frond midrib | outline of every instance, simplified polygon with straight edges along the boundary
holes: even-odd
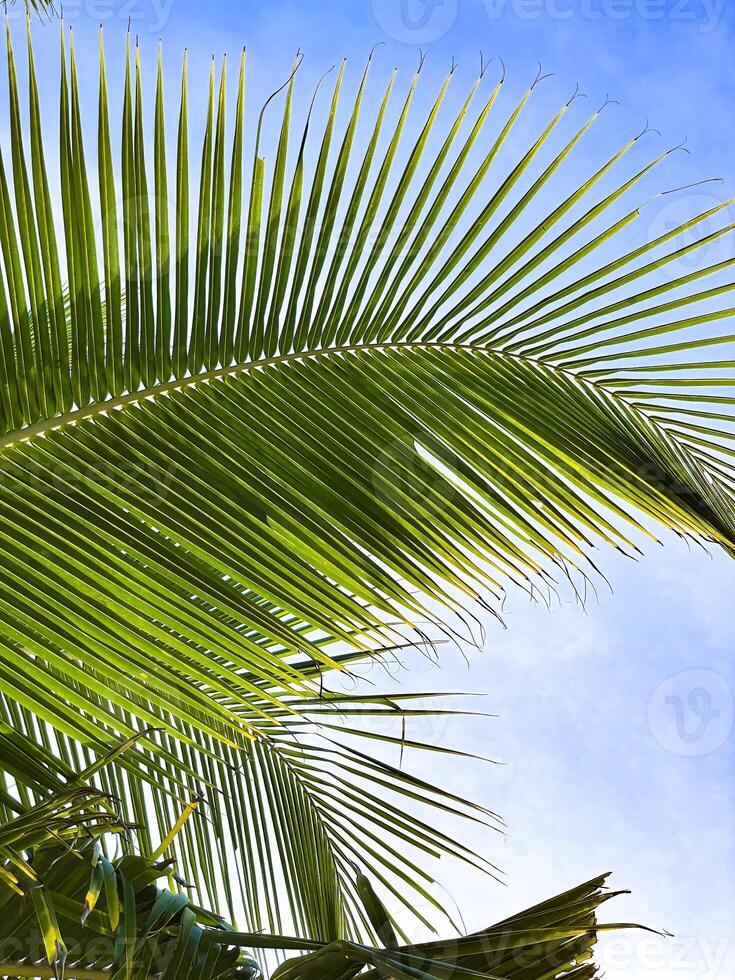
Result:
[[[109,412],[125,408],[162,395],[180,391],[221,379],[249,373],[272,366],[338,355],[371,351],[408,349],[424,350],[466,351],[475,354],[500,357],[518,362],[530,363],[566,376],[597,390],[606,390],[604,384],[557,365],[547,359],[531,357],[499,348],[448,342],[403,341],[344,345],[292,352],[261,359],[245,361],[174,379],[99,402],[93,402],[81,408],[46,419],[7,433],[0,437],[0,451],[31,439],[88,419],[104,416]],[[617,397],[617,393],[607,392],[612,397]]]
[[[684,456],[689,466],[699,467],[685,442],[677,437],[677,433],[662,425],[621,391],[607,387],[603,379],[588,376],[576,370],[556,364],[550,357],[536,357],[499,348],[469,343],[460,344],[447,341],[400,341],[337,345],[309,350],[294,351],[265,358],[241,362],[177,378],[100,402],[93,402],[79,409],[43,420],[0,437],[0,452],[50,433],[85,421],[108,416],[111,412],[120,411],[167,394],[179,392],[222,379],[251,374],[257,370],[285,364],[319,360],[336,356],[375,351],[422,350],[462,351],[481,356],[498,358],[532,365],[540,370],[563,376],[577,385],[584,387],[613,402],[623,402],[630,413],[668,442],[677,453]]]

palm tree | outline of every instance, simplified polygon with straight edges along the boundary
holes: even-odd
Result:
[[[492,873],[494,867],[437,827],[435,815],[448,811],[497,828],[497,816],[376,757],[357,742],[365,718],[431,713],[408,696],[333,692],[328,673],[459,632],[478,602],[497,613],[507,584],[533,593],[598,574],[591,554],[601,542],[632,555],[658,525],[691,540],[732,549],[735,542],[731,421],[733,361],[706,359],[732,337],[718,333],[732,260],[675,273],[677,261],[732,233],[725,202],[633,247],[624,246],[643,211],[643,183],[674,151],[664,151],[616,180],[645,134],[632,138],[568,194],[552,193],[553,179],[603,115],[603,107],[563,137],[575,99],[566,100],[529,148],[518,154],[511,135],[540,79],[504,110],[504,77],[489,85],[485,64],[454,118],[436,136],[453,69],[418,126],[410,113],[422,66],[400,96],[392,74],[376,107],[368,105],[367,66],[343,116],[345,65],[321,82],[301,122],[292,122],[298,64],[245,134],[245,54],[228,139],[226,67],[209,70],[208,109],[198,164],[190,156],[186,62],[179,93],[175,153],[168,143],[160,56],[150,142],[139,53],[128,48],[121,111],[112,112],[101,50],[95,174],[88,166],[76,59],[62,37],[58,189],[49,175],[50,149],[30,42],[27,110],[23,106],[8,32],[9,156],[0,156],[0,413],[0,680],[6,781],[0,820],[47,798],[41,770],[66,786],[91,770],[90,784],[119,801],[121,823],[135,824],[140,854],[174,857],[196,900],[244,917],[249,948],[256,932],[296,935],[317,957],[336,955],[330,944],[379,938],[357,882],[368,875],[396,906],[420,918],[419,899],[440,910],[428,870],[408,855],[451,855]],[[413,961],[347,947],[350,975],[370,963],[373,976],[461,976],[458,965],[415,973]],[[580,943],[589,945],[600,882],[585,890]],[[280,111],[280,134],[270,151],[263,121]],[[312,958],[298,975],[328,975]]]

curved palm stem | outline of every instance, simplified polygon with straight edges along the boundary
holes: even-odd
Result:
[[[181,391],[217,380],[255,372],[262,368],[310,359],[369,351],[398,350],[462,350],[489,355],[498,355],[547,366],[554,370],[564,371],[564,368],[538,358],[483,346],[436,341],[432,342],[406,341],[396,343],[378,342],[319,348],[312,351],[293,351],[289,353],[223,366],[193,375],[188,375],[91,404],[34,424],[0,437],[0,449],[4,448],[85,420],[104,416],[120,408],[138,405],[141,401]],[[591,384],[598,383],[590,379]]]

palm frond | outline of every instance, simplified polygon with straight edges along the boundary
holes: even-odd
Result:
[[[91,773],[79,773],[74,777],[75,791],[54,793],[47,801],[0,825],[0,947],[22,951],[12,962],[0,962],[0,973],[14,976],[53,977],[67,975],[84,980],[164,978],[242,977],[251,980],[264,975],[252,953],[262,959],[301,950],[302,956],[287,959],[271,973],[272,980],[345,979],[352,976],[416,978],[511,977],[521,968],[528,980],[556,977],[597,977],[592,954],[600,931],[641,928],[628,923],[601,924],[597,916],[601,906],[621,893],[607,891],[605,875],[515,916],[470,935],[415,944],[399,943],[396,920],[380,899],[368,874],[348,861],[362,915],[382,946],[375,947],[347,940],[317,941],[307,938],[235,932],[222,917],[194,906],[178,876],[174,859],[159,860],[185,825],[185,814],[156,853],[147,858],[135,854],[113,809],[97,808],[98,795],[85,781]],[[292,834],[303,876],[304,892],[318,892],[321,908],[328,910],[321,870],[306,855],[311,837],[277,809],[278,829],[261,828],[267,838],[273,833]],[[282,782],[270,773],[271,793],[281,793]],[[125,747],[119,746],[99,768],[103,768]]]
[[[533,592],[576,570],[589,574],[593,549],[602,541],[632,554],[656,524],[692,539],[733,547],[732,361],[707,359],[731,335],[706,333],[728,318],[729,262],[683,275],[670,273],[677,259],[733,232],[724,203],[627,252],[618,247],[642,213],[642,183],[671,156],[662,152],[629,174],[625,161],[643,147],[641,133],[565,196],[553,197],[554,181],[603,112],[561,137],[575,102],[565,102],[528,149],[518,154],[513,131],[536,85],[503,110],[503,79],[484,93],[479,79],[437,141],[449,77],[424,120],[414,122],[415,75],[394,114],[395,77],[371,110],[364,75],[342,126],[344,71],[338,72],[319,126],[325,80],[306,118],[296,119],[297,67],[263,109],[251,136],[244,123],[244,61],[239,73],[232,140],[228,143],[226,79],[210,73],[204,144],[190,148],[186,65],[179,96],[175,167],[168,158],[163,70],[147,103],[139,54],[129,51],[121,105],[110,99],[101,57],[96,179],[89,167],[76,56],[62,47],[59,153],[61,214],[55,208],[31,45],[27,110],[23,108],[9,33],[10,154],[0,153],[0,680],[5,723],[67,762],[93,763],[120,737],[138,740],[100,780],[103,789],[129,801],[126,816],[141,824],[152,791],[155,821],[139,832],[143,853],[152,854],[188,806],[205,795],[211,826],[196,813],[179,838],[182,868],[205,899],[223,888],[220,870],[235,846],[243,866],[242,896],[256,927],[282,932],[274,899],[282,874],[287,879],[288,917],[307,936],[326,941],[370,934],[358,907],[348,861],[356,857],[378,875],[398,874],[407,906],[426,886],[399,842],[419,844],[426,854],[468,852],[406,816],[406,800],[496,820],[368,756],[299,735],[301,716],[319,701],[320,676],[352,657],[424,638],[419,624],[502,592],[509,582]],[[308,891],[301,865],[322,876],[326,903]],[[277,146],[268,148],[263,114],[281,113]],[[371,842],[382,813],[392,836],[378,849]],[[700,236],[682,250],[676,237],[693,231]],[[120,128],[119,160],[109,134]],[[152,109],[154,140],[145,138]]]
[[[4,950],[22,949],[25,953],[12,962],[0,963],[2,975],[55,978],[64,975],[83,980],[125,980],[136,978],[189,976],[196,980],[213,977],[252,980],[263,975],[255,962],[229,943],[226,935],[233,930],[218,916],[194,906],[184,894],[158,888],[157,883],[168,870],[167,864],[155,863],[131,853],[112,861],[89,843],[76,853],[57,847],[34,852],[31,871],[42,884],[33,892],[34,903],[21,902],[10,890],[0,889],[0,939]],[[42,949],[34,948],[33,940],[40,932]],[[201,943],[207,937],[206,949]]]
[[[0,947],[21,952],[11,961],[0,961],[0,974],[38,978],[66,976],[80,980],[120,980],[182,977],[254,980],[265,975],[252,953],[260,957],[305,950],[303,955],[287,959],[270,974],[273,980],[345,980],[353,976],[409,978],[511,977],[521,969],[526,980],[542,980],[549,976],[590,980],[598,975],[592,956],[599,932],[641,928],[630,924],[601,924],[598,918],[599,908],[620,893],[608,892],[605,875],[481,931],[452,939],[400,946],[393,920],[365,874],[357,869],[356,890],[364,913],[382,944],[379,948],[341,939],[328,943],[297,937],[238,933],[219,916],[196,906],[176,882],[173,862],[138,856],[124,843],[121,857],[107,854],[120,830],[111,822],[96,828],[81,815],[69,811],[69,798],[60,794],[26,817],[40,828],[51,813],[56,814],[46,835],[19,829],[17,820],[0,825],[0,839],[15,838],[17,849],[0,851]],[[16,887],[15,868],[30,885],[26,894]],[[75,819],[84,831],[75,841],[67,833]],[[315,874],[306,886],[320,892],[322,880]],[[55,831],[65,813],[68,826],[57,838]],[[160,886],[165,878],[174,890]]]
[[[598,933],[642,928],[629,923],[603,924],[598,919],[599,908],[622,893],[607,891],[606,874],[525,911],[470,935],[427,943],[401,946],[391,941],[378,948],[345,941],[323,944],[272,936],[236,934],[229,941],[251,949],[309,950],[300,956],[286,960],[272,975],[272,980],[345,980],[358,976],[371,980],[390,977],[399,980],[454,980],[473,977],[500,978],[521,976],[526,980],[545,980],[550,977],[568,980],[594,980],[599,974],[593,959]],[[378,900],[366,897],[366,907],[373,908],[375,919],[384,922],[390,930],[388,913]],[[211,933],[203,942],[214,941],[216,937]]]

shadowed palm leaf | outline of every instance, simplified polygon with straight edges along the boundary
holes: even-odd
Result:
[[[261,956],[307,949],[303,955],[288,959],[270,975],[275,980],[347,980],[358,975],[368,978],[389,977],[404,980],[439,978],[524,976],[528,980],[542,980],[549,976],[590,980],[598,975],[592,957],[599,931],[640,928],[626,923],[603,925],[598,921],[598,908],[619,893],[605,891],[605,875],[470,936],[400,947],[387,913],[363,875],[358,875],[361,900],[384,944],[375,948],[343,940],[327,944],[297,938],[237,933],[220,917],[195,906],[185,894],[159,888],[160,879],[171,874],[170,862],[159,862],[128,853],[113,859],[87,835],[71,847],[25,834],[17,844],[28,852],[22,863],[27,890],[19,900],[16,887],[0,888],[0,949],[20,951],[21,955],[0,959],[0,973],[10,976],[58,977],[61,973],[77,980],[147,980],[158,976],[163,980],[226,978],[253,980],[264,975],[251,953]],[[15,857],[0,863],[3,878],[21,862]],[[57,797],[48,807],[67,813],[65,801]],[[13,823],[0,827],[3,836],[13,832]],[[42,820],[42,813],[30,813],[27,818]]]
[[[309,943],[310,952],[287,961],[272,974],[272,980],[349,980],[359,974],[360,978],[402,980],[458,980],[474,977],[498,978],[522,977],[528,980],[555,978],[570,980],[594,980],[598,973],[592,957],[599,932],[641,928],[629,923],[602,925],[597,917],[600,907],[620,893],[606,891],[607,876],[602,876],[483,930],[466,936],[401,947],[396,943],[386,943],[384,948],[372,948],[344,941],[327,944]],[[299,948],[299,940],[285,940],[274,937],[236,935],[230,940],[251,948],[291,950]],[[204,943],[217,938],[211,933]]]
[[[74,854],[58,848],[40,850],[33,856],[33,871],[44,883],[44,888],[35,892],[35,903],[21,902],[10,892],[0,891],[0,942],[4,950],[22,948],[26,954],[10,962],[0,962],[2,975],[44,977],[68,976],[77,980],[121,980],[163,977],[173,980],[187,975],[194,980],[209,978],[252,980],[262,975],[256,963],[235,947],[221,945],[225,933],[232,930],[218,916],[194,907],[185,895],[159,889],[155,884],[167,868],[131,854],[113,862],[89,844]],[[208,938],[206,950],[200,945],[205,934]]]
[[[345,744],[301,734],[304,711],[396,712],[396,698],[319,696],[323,671],[422,637],[419,627],[514,583],[531,591],[590,564],[590,552],[601,540],[630,553],[654,523],[693,539],[733,547],[731,362],[705,359],[730,337],[705,333],[732,313],[719,302],[734,286],[722,280],[732,261],[674,277],[671,264],[733,230],[724,223],[725,203],[628,252],[615,247],[638,217],[636,186],[669,156],[665,152],[603,192],[640,139],[636,136],[569,194],[548,200],[545,189],[601,113],[556,145],[571,104],[566,102],[526,152],[511,151],[511,133],[535,86],[509,109],[501,109],[502,81],[484,95],[480,78],[437,140],[447,79],[423,124],[408,121],[419,74],[400,97],[391,76],[382,102],[368,106],[364,76],[341,124],[344,69],[339,70],[317,135],[317,102],[292,134],[293,75],[263,112],[281,112],[280,135],[271,154],[258,121],[249,140],[244,125],[244,58],[238,83],[232,139],[226,138],[227,89],[209,76],[209,106],[199,168],[190,160],[186,72],[180,91],[175,166],[166,137],[162,69],[148,104],[137,57],[127,65],[121,111],[110,110],[102,58],[95,175],[86,167],[76,59],[62,57],[59,152],[61,214],[56,213],[32,54],[26,114],[9,46],[10,146],[0,165],[0,420],[0,688],[6,725],[84,768],[121,738],[147,733],[99,779],[142,824],[153,802],[152,831],[140,831],[145,854],[206,796],[208,820],[188,819],[173,848],[204,902],[223,890],[230,908],[245,904],[249,928],[283,932],[292,921],[304,936],[326,941],[371,933],[355,894],[349,863],[354,857],[413,911],[432,879],[406,857],[407,842],[424,853],[479,860],[432,826],[427,804],[495,824],[495,818]],[[242,873],[234,886],[226,871],[234,848]],[[121,158],[113,159],[112,129],[120,126]],[[698,237],[682,250],[676,238],[691,231]],[[288,912],[275,907],[283,880]],[[147,109],[153,109],[153,140],[147,141]],[[699,290],[706,274],[718,285]]]
[[[14,801],[15,817],[0,824],[0,975],[42,977],[66,976],[80,980],[119,980],[236,978],[252,980],[263,975],[252,953],[260,957],[306,950],[300,957],[289,958],[271,974],[274,980],[346,980],[351,977],[440,978],[472,976],[511,977],[521,969],[526,980],[541,980],[549,976],[591,979],[597,975],[591,956],[599,931],[639,928],[630,924],[601,925],[597,917],[600,906],[620,894],[606,891],[606,875],[469,936],[400,946],[394,922],[365,874],[355,867],[356,896],[381,946],[375,948],[343,939],[329,943],[257,933],[237,933],[220,917],[195,906],[182,889],[161,888],[161,882],[176,886],[174,862],[160,860],[161,850],[147,859],[131,852],[129,835],[112,808],[86,781],[130,746],[119,745],[92,770],[72,775],[73,789],[56,789],[57,776],[45,772],[34,786],[45,802],[30,808]],[[320,881],[316,876],[304,886],[318,892]]]
[[[550,975],[588,979],[597,975],[591,956],[599,931],[639,928],[630,924],[599,924],[599,907],[619,894],[605,891],[606,875],[474,934],[401,947],[393,920],[364,873],[355,867],[355,895],[381,946],[376,948],[339,939],[330,943],[258,933],[237,933],[220,916],[196,907],[183,889],[178,888],[174,861],[161,859],[166,843],[147,859],[132,852],[130,831],[115,814],[114,803],[94,790],[87,782],[131,746],[121,743],[89,771],[69,775],[66,786],[58,789],[58,775],[47,769],[36,779],[25,777],[44,802],[30,807],[12,800],[13,817],[0,822],[0,975],[44,977],[64,975],[79,980],[119,980],[236,978],[252,980],[263,975],[252,953],[263,959],[305,949],[304,955],[288,959],[270,975],[283,980],[340,980],[355,976],[415,978],[480,976],[513,977],[521,967],[527,980],[542,980]],[[304,883],[305,890],[320,891],[317,875]],[[169,840],[181,831],[181,825],[173,829]]]

